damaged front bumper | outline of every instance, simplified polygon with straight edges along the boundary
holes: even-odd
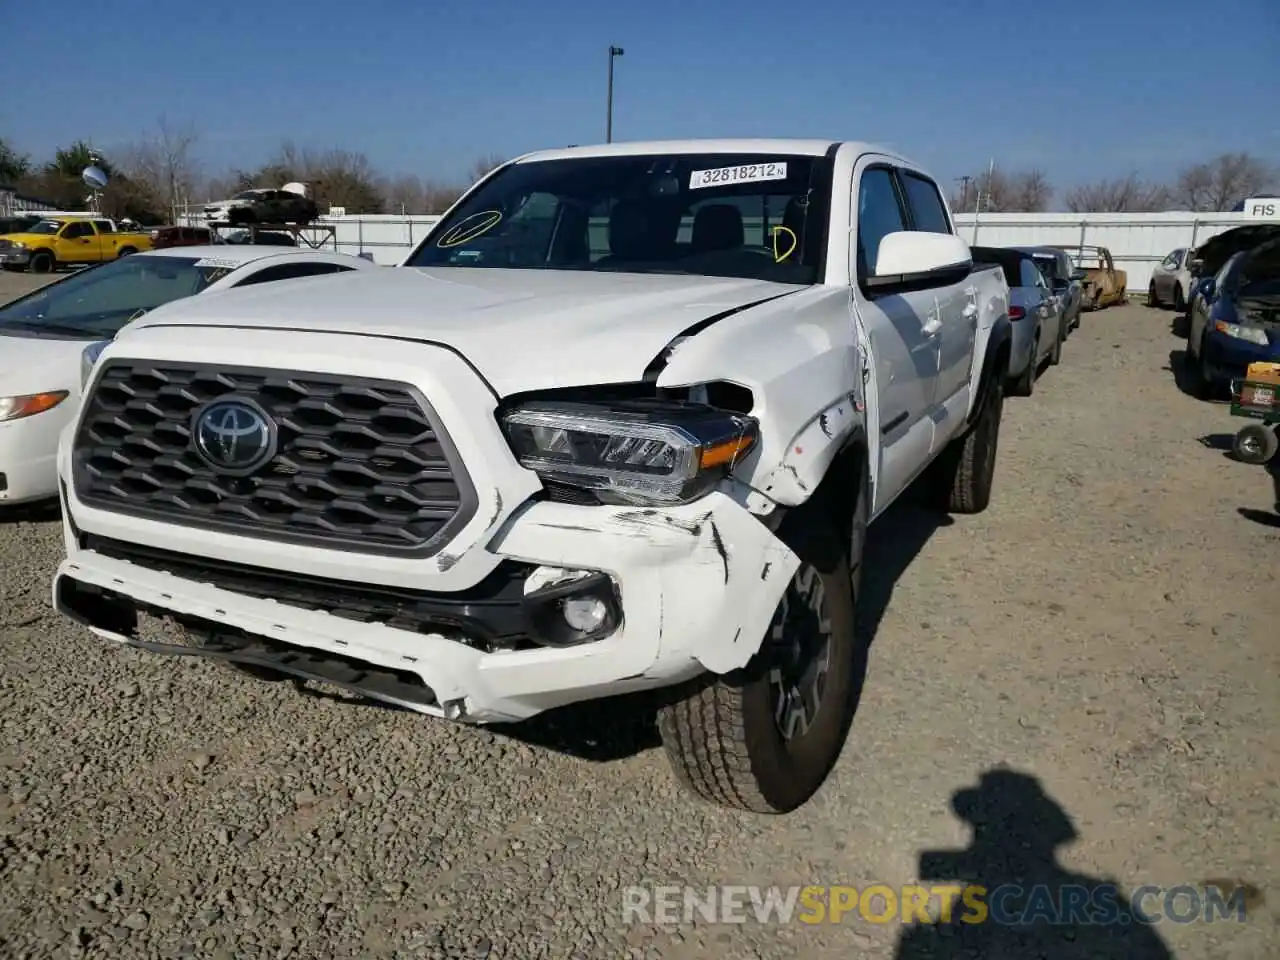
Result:
[[[468,722],[515,721],[567,703],[678,683],[707,670],[723,674],[744,665],[757,650],[799,560],[765,525],[725,493],[715,492],[683,508],[653,509],[533,502],[516,511],[486,545],[504,563],[482,583],[457,592],[390,591],[374,584],[328,580],[147,548],[85,533],[77,528],[75,498],[64,490],[64,530],[68,553],[53,582],[55,608],[105,638],[161,653],[195,654],[268,666],[302,677],[325,680],[420,712]],[[601,580],[607,582],[616,608],[608,635],[576,644],[555,630],[556,600],[575,596],[575,583],[599,598]],[[200,645],[150,642],[138,633],[137,613],[169,614],[204,638]]]

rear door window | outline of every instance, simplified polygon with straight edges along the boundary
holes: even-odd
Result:
[[[914,231],[946,234],[951,234],[952,230],[940,192],[932,181],[918,174],[903,170],[900,175],[913,220]]]

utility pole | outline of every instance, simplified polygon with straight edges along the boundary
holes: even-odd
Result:
[[[973,176],[965,175],[957,178],[962,188],[959,207],[963,211],[967,206],[967,201],[969,185],[974,180]]]
[[[614,68],[614,59],[624,54],[623,48],[611,45],[608,49],[607,109],[606,124],[606,143],[612,143]]]

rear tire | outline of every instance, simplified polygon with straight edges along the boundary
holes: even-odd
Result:
[[[1258,423],[1246,425],[1236,435],[1233,442],[1233,455],[1241,462],[1256,465],[1263,465],[1272,460],[1280,449],[1280,438],[1275,427]]]
[[[951,513],[965,515],[981,513],[989,506],[993,488],[1004,399],[1003,383],[996,377],[983,400],[984,405],[967,434],[951,442],[930,467],[929,487],[937,507]]]
[[[696,680],[681,699],[659,709],[658,726],[672,770],[685,788],[703,799],[722,806],[764,814],[784,814],[799,808],[819,790],[840,756],[856,705],[860,683],[854,612],[860,590],[862,553],[868,516],[869,482],[863,464],[848,549],[832,529],[830,512],[801,507],[785,521],[778,535],[789,542],[802,561],[775,613],[761,648],[744,669],[722,676]]]
[[[129,247],[124,247],[117,253],[117,258],[122,258],[133,254],[137,252],[135,248]]]

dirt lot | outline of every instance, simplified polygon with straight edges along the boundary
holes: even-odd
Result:
[[[877,525],[864,620],[874,639],[864,695],[849,744],[833,778],[812,804],[791,817],[764,819],[723,812],[678,793],[638,704],[571,710],[515,731],[485,732],[249,680],[214,664],[163,659],[110,647],[50,613],[48,585],[62,548],[57,523],[37,516],[0,523],[0,956],[243,958],[478,957],[807,958],[973,956],[1259,958],[1279,956],[1280,685],[1277,496],[1265,471],[1229,461],[1220,447],[1236,426],[1225,409],[1182,394],[1170,369],[1172,314],[1130,305],[1089,315],[1030,399],[1008,402],[994,505],[986,515],[942,524],[905,505]],[[947,880],[1177,886],[1218,877],[1257,886],[1249,921],[1117,927],[1105,944],[1097,928],[1064,927],[1010,953],[998,927],[912,931],[847,915],[841,924],[623,926],[622,886],[675,884],[901,884]],[[0,277],[10,296],[24,278]]]

